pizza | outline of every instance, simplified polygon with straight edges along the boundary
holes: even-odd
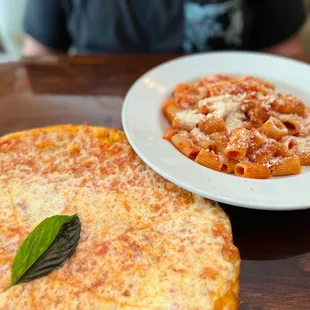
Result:
[[[233,244],[230,220],[216,203],[183,190],[161,177],[145,165],[137,156],[121,131],[85,125],[60,125],[26,131],[5,136],[0,139],[0,309],[221,309],[236,309],[240,306],[238,297],[240,258],[238,250]],[[12,261],[22,242],[33,229],[45,218],[57,214],[76,214],[80,217],[82,230],[78,247],[74,255],[57,270],[44,277],[10,287]]]

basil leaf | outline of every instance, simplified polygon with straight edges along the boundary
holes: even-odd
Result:
[[[12,269],[12,278],[11,285],[31,280],[47,274],[57,268],[73,255],[77,247],[80,236],[81,225],[79,219],[76,215],[71,216],[59,215],[55,215],[44,220],[34,229],[24,241],[14,259]]]

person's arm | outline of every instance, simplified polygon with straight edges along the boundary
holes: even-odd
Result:
[[[26,35],[24,42],[24,56],[31,56],[57,52],[67,52],[71,44],[70,36],[67,30],[67,16],[62,4],[63,1],[59,0],[28,0],[24,23],[24,27]]]
[[[269,53],[282,55],[285,56],[299,55],[303,53],[304,49],[301,38],[299,33],[297,33],[292,36],[286,40],[272,46],[267,47],[262,49],[262,51]]]
[[[54,53],[55,51],[42,44],[38,41],[29,35],[26,35],[24,39],[23,54],[25,56],[36,56],[46,54]]]
[[[250,47],[257,50],[286,56],[299,54],[303,53],[303,47],[299,33],[301,27],[305,21],[306,17],[303,0],[259,0],[247,0],[253,13],[253,22],[254,26],[252,30],[251,37]]]

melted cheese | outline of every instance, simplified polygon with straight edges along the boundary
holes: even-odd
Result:
[[[224,119],[227,129],[229,132],[236,128],[242,127],[244,118],[244,114],[240,110],[240,106],[242,102],[240,96],[228,95],[223,95],[209,98],[201,100],[198,104],[198,106],[208,106],[214,111],[207,114],[207,118],[215,117]]]
[[[217,204],[187,192],[165,180],[150,169],[138,158],[120,132],[85,126],[78,127],[72,134],[67,126],[60,126],[46,130],[26,132],[15,139],[13,144],[5,145],[9,138],[0,140],[0,160],[8,165],[0,165],[0,201],[1,205],[0,230],[0,309],[9,307],[15,309],[223,309],[236,309],[238,305],[238,287],[240,256],[233,244],[229,219]],[[77,213],[82,223],[82,231],[78,248],[73,257],[60,268],[47,276],[30,282],[17,285],[5,290],[10,284],[12,260],[22,242],[32,229],[47,216]],[[36,159],[31,162],[27,156]]]

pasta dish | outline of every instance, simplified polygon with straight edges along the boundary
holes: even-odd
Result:
[[[275,86],[269,82],[252,76],[238,77],[216,75],[202,78],[198,81],[178,84],[173,91],[173,95],[164,102],[162,110],[171,125],[164,136],[173,146],[190,159],[201,165],[217,171],[234,174],[241,177],[264,179],[274,176],[282,176],[300,174],[303,166],[310,165],[310,109],[298,98],[290,94],[283,94],[275,92]]]

